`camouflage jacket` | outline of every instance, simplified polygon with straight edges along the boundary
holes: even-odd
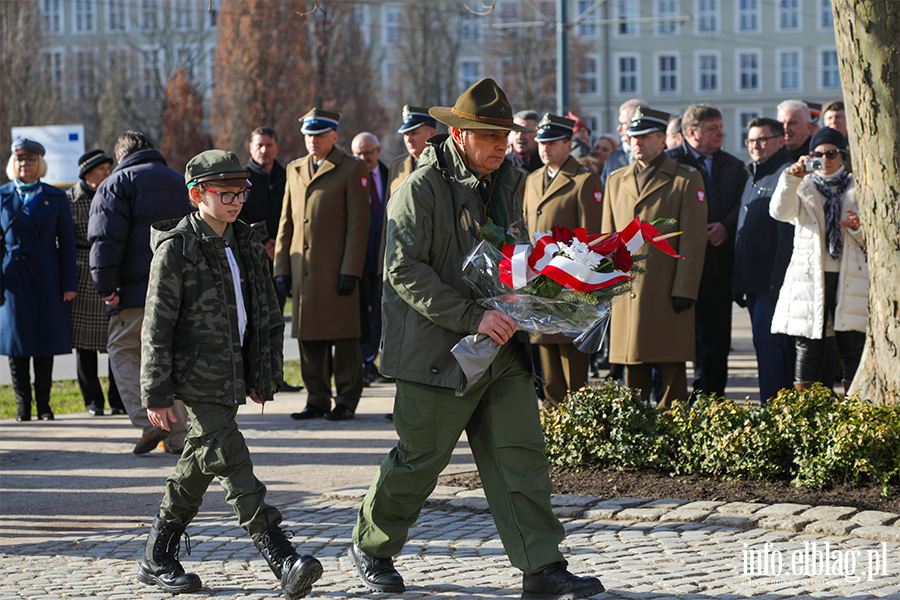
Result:
[[[240,343],[235,295],[223,238],[205,235],[196,216],[188,216],[178,220],[163,221],[152,226],[151,245],[154,251],[141,336],[141,398],[144,407],[162,408],[171,406],[174,400],[232,405],[243,404],[251,388],[255,388],[263,400],[270,400],[281,388],[283,377],[283,341],[284,321],[277,303],[264,245],[266,238],[264,224],[249,226],[239,221],[233,225],[244,267],[245,303],[248,319],[243,348]]]

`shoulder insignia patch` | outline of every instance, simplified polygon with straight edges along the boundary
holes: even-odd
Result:
[[[706,198],[705,199],[705,194],[703,190],[697,190],[697,200],[700,202],[704,202]]]
[[[368,184],[368,177],[366,176],[362,176],[361,179],[361,186],[364,188],[366,188]]]
[[[603,195],[602,191],[598,190],[593,193],[594,200],[598,203],[602,203]]]

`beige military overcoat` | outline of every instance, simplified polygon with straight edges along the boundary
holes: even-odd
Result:
[[[384,214],[387,215],[387,204],[390,200],[390,196],[393,195],[402,182],[406,180],[416,167],[416,162],[412,156],[408,153],[392,160],[389,166],[388,187],[389,191],[385,201],[385,205]],[[383,275],[384,271],[384,259],[386,243],[387,219],[384,219],[383,223],[377,270],[378,275]]]
[[[592,170],[578,163],[576,159],[570,156],[544,190],[544,182],[547,170],[545,166],[530,174],[526,180],[523,204],[528,236],[533,240],[533,235],[536,231],[547,232],[555,225],[573,229],[581,227],[587,229],[589,234],[601,233],[602,207],[602,186],[599,176]],[[532,343],[560,344],[569,342],[573,339],[561,334],[554,335],[532,336]]]
[[[695,359],[695,329],[693,308],[675,314],[671,297],[682,297],[696,300],[703,267],[707,242],[707,208],[701,174],[693,168],[676,163],[667,155],[654,176],[638,194],[633,164],[616,171],[608,178],[603,209],[602,231],[621,231],[637,216],[648,223],[660,218],[677,218],[677,230],[685,233],[669,240],[675,251],[683,255],[685,259],[675,259],[648,245],[640,251],[652,255],[644,264],[648,272],[636,278],[632,290],[613,303],[611,325],[610,362],[621,364],[668,362],[681,362]]]
[[[337,292],[340,275],[362,276],[369,228],[369,174],[366,164],[334,147],[314,174],[310,155],[293,161],[286,167],[287,179],[275,250],[274,276],[292,275],[292,337],[302,340],[330,340],[360,337],[360,318],[358,285],[351,296],[340,296]]]

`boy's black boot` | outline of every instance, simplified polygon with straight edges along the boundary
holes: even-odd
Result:
[[[178,555],[181,535],[185,532],[185,528],[163,521],[158,515],[154,520],[148,539],[143,560],[139,568],[138,580],[144,583],[158,586],[167,592],[175,594],[193,592],[199,590],[202,586],[201,580],[196,574],[186,573],[178,560]],[[188,554],[190,554],[189,537],[186,545]]]
[[[536,573],[523,575],[523,593],[520,600],[570,600],[587,597],[604,591],[604,587],[598,578],[592,577],[579,577],[567,571],[567,562],[560,562],[552,564]]]
[[[313,583],[319,579],[324,571],[320,562],[312,556],[300,556],[289,541],[289,536],[275,523],[269,525],[253,537],[254,544],[266,560],[272,571],[281,583],[285,600],[295,600],[307,596],[311,591]]]

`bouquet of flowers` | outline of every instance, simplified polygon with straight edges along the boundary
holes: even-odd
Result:
[[[662,220],[647,224],[636,217],[622,232],[589,235],[583,228],[573,230],[555,226],[548,232],[535,232],[533,244],[514,244],[512,238],[488,222],[481,231],[482,241],[469,253],[462,267],[464,279],[481,297],[478,303],[507,314],[516,321],[517,329],[534,334],[564,334],[573,338],[578,349],[586,353],[594,353],[599,349],[613,298],[630,290],[635,275],[646,270],[640,265],[650,254],[635,254],[648,242],[669,256],[683,258],[673,250],[667,239],[682,232],[663,234],[658,227],[668,229],[675,225],[675,220]],[[476,382],[491,363],[500,347],[489,337],[476,334],[465,337],[451,350],[467,377],[466,391]]]

